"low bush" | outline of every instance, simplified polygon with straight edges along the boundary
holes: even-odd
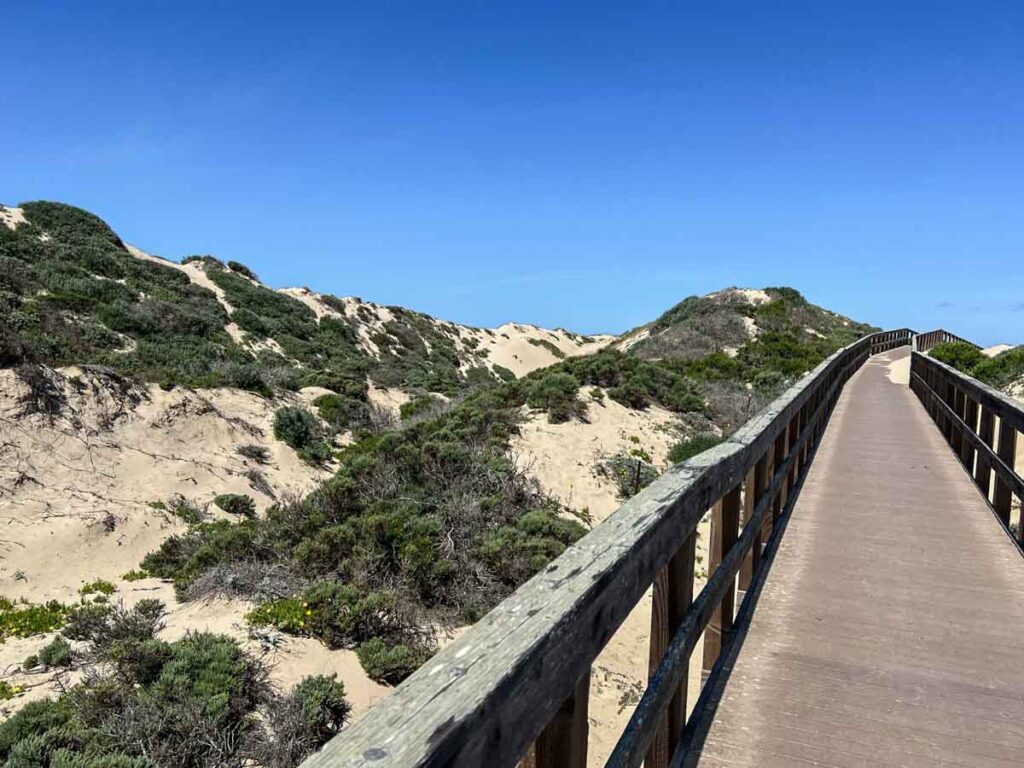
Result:
[[[357,650],[357,655],[364,670],[373,681],[388,685],[397,685],[403,681],[428,659],[429,655],[402,644],[389,646],[380,637],[375,637],[360,644]]]
[[[24,687],[20,685],[13,685],[6,681],[0,681],[0,701],[3,701],[11,699],[23,692]]]
[[[110,595],[116,592],[116,586],[107,580],[99,579],[92,582],[87,583],[80,588],[79,595],[86,596],[94,594]]]
[[[229,260],[226,264],[227,268],[254,281],[258,281],[257,275],[249,268],[240,262]]]
[[[38,653],[38,661],[48,668],[70,666],[72,662],[72,653],[70,644],[61,636],[57,636]]]
[[[929,353],[932,357],[996,388],[1003,389],[1024,377],[1024,346],[1016,347],[989,358],[973,345],[963,342],[937,344]]]
[[[237,451],[242,457],[258,462],[256,463],[265,464],[269,461],[270,455],[269,449],[263,446],[256,444],[245,444],[238,446]]]
[[[579,400],[577,394],[581,383],[569,372],[551,372],[532,382],[527,395],[527,403],[532,407],[546,410],[550,423],[562,423],[574,417],[582,417],[586,411],[586,404]]]
[[[643,459],[624,453],[620,453],[603,460],[598,466],[599,473],[610,479],[615,483],[619,498],[625,500],[630,498],[656,479],[659,474],[655,467]]]
[[[221,509],[229,514],[236,515],[240,517],[251,518],[256,516],[256,508],[254,500],[250,496],[243,494],[222,494],[214,497],[214,504]]]
[[[929,351],[930,356],[959,370],[970,374],[982,363],[987,359],[980,349],[972,344],[964,342],[947,342],[936,345]]]
[[[724,438],[711,433],[702,433],[674,444],[669,451],[668,458],[671,463],[680,463],[721,443]]]
[[[273,426],[275,437],[291,447],[308,463],[316,465],[323,464],[331,458],[331,448],[324,438],[320,425],[308,411],[292,406],[286,406],[276,411]]]
[[[305,678],[296,685],[288,695],[277,700],[267,713],[268,734],[254,754],[255,763],[266,768],[291,768],[339,732],[350,718],[351,706],[347,700],[344,686],[333,676],[314,675]]]
[[[400,418],[404,421],[416,418],[420,418],[436,416],[445,408],[446,403],[442,398],[428,394],[420,395],[401,405],[399,409]]]
[[[255,762],[268,768],[293,768],[340,730],[351,712],[343,686],[332,678],[316,676],[303,679],[287,696],[276,696],[266,683],[266,671],[230,638],[207,633],[191,633],[172,644],[155,639],[155,618],[163,613],[162,603],[151,601],[139,610],[86,606],[93,619],[80,626],[79,638],[88,643],[85,655],[101,663],[77,684],[63,691],[58,698],[31,702],[0,725],[0,762],[7,766],[65,768],[158,768],[162,766],[240,766]],[[60,664],[69,647],[60,637],[43,651],[53,653],[50,664]],[[101,610],[106,611],[103,621],[95,621]]]
[[[28,637],[53,631],[61,627],[68,612],[68,606],[56,601],[50,601],[44,604],[33,604],[26,601],[13,602],[5,598],[0,598],[0,643],[10,637]]]

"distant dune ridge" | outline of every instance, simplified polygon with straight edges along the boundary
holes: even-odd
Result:
[[[271,680],[284,691],[309,674],[336,673],[356,718],[433,651],[512,590],[669,465],[722,438],[824,357],[872,328],[811,304],[793,288],[731,289],[685,299],[651,322],[621,335],[591,336],[511,322],[492,329],[473,328],[404,309],[302,288],[270,289],[244,265],[200,255],[175,263],[126,244],[94,215],[57,203],[28,203],[0,212],[0,513],[7,522],[0,545],[0,594],[36,605],[52,599],[71,607],[89,582],[110,582],[110,605],[157,597],[167,605],[166,641],[196,630],[226,633],[250,655],[271,664]],[[605,757],[643,689],[650,604],[645,598],[603,652],[595,668],[592,705],[594,761]],[[21,665],[55,636],[53,630],[0,643],[2,679],[25,690],[1,703],[7,714],[59,692],[59,670]],[[389,624],[354,629],[329,608],[340,600],[354,613],[372,603]],[[88,641],[76,640],[71,681],[82,679],[97,653]],[[708,547],[703,523],[699,552]]]

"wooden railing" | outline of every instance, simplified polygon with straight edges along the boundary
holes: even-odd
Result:
[[[1008,532],[1014,496],[1019,506],[1024,496],[1024,480],[1014,467],[1019,433],[1024,432],[1024,406],[981,382],[929,356],[914,351],[911,364],[911,387],[938,426],[969,474]],[[1024,545],[1024,519],[1017,521],[1016,540]]]
[[[377,768],[381,766],[513,766],[520,762],[539,768],[584,768],[587,759],[589,682],[592,663],[629,613],[653,584],[653,604],[650,638],[649,683],[607,765],[664,768],[684,760],[710,690],[735,639],[733,627],[752,610],[751,596],[762,579],[829,417],[846,381],[873,352],[912,343],[911,330],[870,335],[832,355],[723,443],[667,471],[439,653],[360,719],[305,762],[305,768]],[[697,525],[711,511],[708,581],[695,599],[693,593]],[[703,633],[702,678],[708,682],[691,713],[686,702],[689,658]]]
[[[972,342],[943,329],[935,330],[916,334],[914,341],[914,351],[927,352],[939,344],[944,343],[958,342],[970,344],[972,346],[979,346]]]

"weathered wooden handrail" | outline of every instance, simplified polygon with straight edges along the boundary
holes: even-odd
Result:
[[[608,764],[662,768],[686,755],[686,682],[690,653],[704,632],[703,676],[714,674],[731,642],[736,603],[764,567],[761,556],[765,542],[781,530],[777,524],[790,508],[844,384],[872,353],[912,343],[913,331],[904,330],[869,335],[832,355],[720,445],[670,469],[430,660],[391,694],[304,763],[305,768],[374,768],[378,766],[512,766],[525,757],[539,768],[583,767],[586,763],[589,676],[592,663],[632,609],[653,584],[649,685]],[[697,525],[709,510],[713,513],[707,584],[692,600]]]
[[[937,329],[931,331],[915,334],[913,349],[920,352],[927,352],[939,344],[957,342],[969,344],[975,347],[979,347],[975,343],[943,329]]]
[[[1024,407],[1020,403],[977,380],[935,359],[916,351],[912,355],[910,385],[1006,529],[1010,532],[1010,513],[1015,495],[1019,502],[1024,499],[1024,480],[1014,467],[1019,433],[1024,432]],[[1018,522],[1017,541],[1024,546],[1024,519]]]

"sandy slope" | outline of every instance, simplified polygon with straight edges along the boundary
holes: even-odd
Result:
[[[1009,344],[999,344],[988,347],[981,350],[982,354],[988,357],[994,357],[1004,352],[1014,348],[1014,346]]]
[[[154,386],[133,386],[125,393],[100,375],[69,368],[58,373],[67,402],[62,414],[52,420],[41,414],[19,416],[26,387],[11,370],[0,371],[0,520],[5,524],[0,549],[0,593],[37,599],[66,599],[73,596],[83,581],[98,578],[116,579],[171,533],[185,529],[181,521],[150,505],[178,494],[206,506],[219,492],[247,493],[264,509],[280,495],[306,493],[325,474],[300,461],[293,450],[272,438],[273,411],[283,403],[231,389],[196,391],[180,388],[168,393]],[[263,445],[271,455],[266,466],[244,458],[236,450],[243,444]],[[261,472],[269,488],[261,490],[254,487],[253,472]],[[61,568],[52,568],[53,557],[60,555]]]
[[[509,323],[493,329],[481,329],[432,318],[433,325],[441,332],[451,336],[456,343],[464,369],[474,365],[490,367],[497,365],[507,368],[517,376],[522,376],[538,368],[549,366],[566,357],[594,353],[617,338],[609,335],[587,337],[561,329],[549,330],[528,324]],[[395,316],[388,307],[353,297],[342,297],[332,306],[326,303],[323,296],[307,288],[284,288],[282,292],[305,303],[319,316],[343,316],[355,324],[362,350],[378,358],[381,353],[370,337],[374,332],[386,332],[385,324]],[[337,310],[338,302],[345,312]],[[558,350],[557,355],[547,344]]]
[[[156,387],[131,387],[126,394],[101,376],[70,367],[61,371],[60,385],[68,401],[62,414],[52,420],[40,414],[20,415],[25,387],[12,370],[0,370],[0,579],[0,594],[37,602],[53,599],[75,603],[81,584],[101,577],[115,583],[126,606],[144,597],[159,597],[169,609],[166,639],[179,638],[187,629],[221,632],[245,642],[272,665],[272,680],[284,689],[314,672],[336,672],[345,684],[357,716],[389,690],[368,680],[352,651],[330,651],[317,641],[277,635],[265,654],[262,643],[249,640],[244,620],[248,603],[223,600],[178,604],[170,584],[151,579],[126,583],[121,577],[168,536],[186,530],[181,520],[149,504],[179,494],[206,506],[219,492],[247,493],[263,511],[277,497],[307,493],[326,473],[302,463],[291,449],[272,438],[273,411],[283,403],[236,390],[164,391]],[[44,646],[52,636],[10,640],[0,645],[0,679],[27,686],[26,694],[4,704],[8,712],[56,690],[52,673],[26,674],[19,669],[24,658]],[[262,444],[271,454],[264,465],[238,455],[238,445]],[[254,488],[246,472],[261,471],[272,495]],[[318,393],[310,389],[290,398],[294,403],[310,399]],[[226,516],[211,505],[211,516]]]
[[[520,465],[527,466],[547,491],[579,511],[587,510],[595,526],[617,510],[622,503],[612,482],[596,473],[596,464],[605,456],[638,448],[645,450],[659,467],[666,466],[669,448],[682,436],[677,416],[654,406],[645,411],[631,410],[605,397],[601,405],[590,402],[586,422],[573,421],[561,424],[548,424],[545,414],[529,413],[512,449]],[[588,763],[594,767],[604,764],[646,687],[651,614],[651,595],[649,591],[633,610],[596,660],[592,669],[590,708],[591,729]],[[707,558],[708,522],[706,518],[699,528],[696,593],[703,587]],[[691,706],[699,690],[699,661],[690,671]],[[693,658],[699,659],[703,649],[699,643]],[[579,392],[582,399],[589,400],[589,389]]]

